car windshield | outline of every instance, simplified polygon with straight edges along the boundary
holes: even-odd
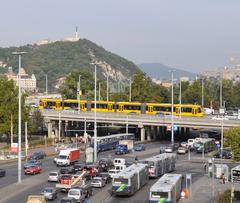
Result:
[[[59,159],[67,159],[67,156],[61,155],[60,154]]]
[[[80,195],[80,191],[78,190],[69,190],[69,193],[67,194],[72,195]]]
[[[55,172],[51,172],[50,174],[49,172],[49,176],[55,176],[59,175]]]
[[[51,188],[45,188],[43,192],[46,193],[52,193],[53,191],[53,189]]]

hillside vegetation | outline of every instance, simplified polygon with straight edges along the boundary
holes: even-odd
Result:
[[[13,70],[16,70],[18,66],[18,58],[12,55],[12,52],[17,51],[24,51],[29,52],[22,57],[22,65],[26,70],[30,74],[34,73],[37,79],[40,90],[45,87],[45,76],[47,73],[50,88],[53,89],[57,83],[57,79],[65,77],[74,70],[84,70],[88,71],[93,72],[93,66],[89,64],[92,62],[96,62],[100,63],[98,71],[98,77],[101,77],[103,80],[108,74],[110,80],[114,81],[121,80],[126,80],[138,70],[139,70],[137,66],[133,63],[117,55],[110,52],[90,41],[85,39],[81,39],[76,42],[64,42],[60,41],[53,43],[39,46],[35,45],[29,45],[18,47],[0,48],[0,60],[8,65],[13,67]],[[1,68],[1,72],[4,72],[3,68]]]

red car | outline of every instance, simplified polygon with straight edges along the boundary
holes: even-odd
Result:
[[[28,174],[33,175],[41,173],[41,169],[42,170],[40,166],[34,165],[36,166],[31,166],[27,168],[24,170],[25,174]]]

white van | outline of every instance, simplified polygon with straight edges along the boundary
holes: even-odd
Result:
[[[192,148],[194,143],[195,143],[195,139],[188,139],[188,141],[187,142],[189,147]]]
[[[115,158],[114,161],[114,165],[117,166],[122,165],[126,165],[126,160],[123,158]]]

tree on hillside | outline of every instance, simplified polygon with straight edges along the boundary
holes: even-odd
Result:
[[[18,128],[17,130],[18,124],[18,89],[13,81],[9,81],[6,77],[2,76],[0,78],[0,134],[3,134],[10,135],[11,125],[11,116],[12,118],[14,132],[16,135]],[[29,110],[25,105],[25,96],[27,96],[23,94],[22,97],[22,123],[26,121],[28,117],[28,114]]]
[[[235,161],[240,161],[240,128],[233,128],[228,130],[224,133],[225,141],[224,145],[225,143],[225,145],[230,147],[233,152],[233,157]]]
[[[82,98],[88,99],[92,99],[93,97],[92,90],[93,92],[94,86],[94,81],[93,74],[92,74],[89,72],[84,71],[80,70],[74,70],[68,75],[64,83],[60,88],[60,92],[63,98],[66,99],[77,99],[77,87],[79,79],[79,75],[81,75],[81,86]]]

